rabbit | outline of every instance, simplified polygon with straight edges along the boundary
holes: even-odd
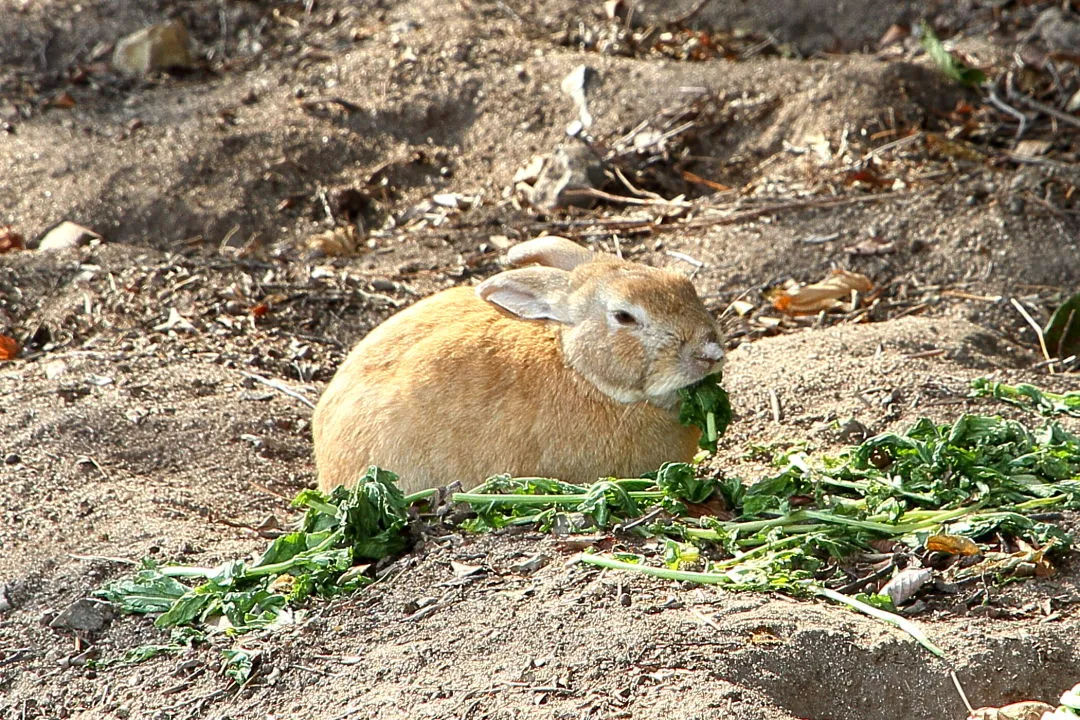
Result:
[[[397,473],[402,492],[410,493],[459,481],[466,490],[497,474],[556,478],[577,484],[594,482],[603,477],[637,477],[669,461],[690,461],[696,453],[700,430],[679,424],[677,391],[719,370],[724,356],[720,331],[689,280],[680,274],[594,253],[564,238],[548,236],[525,242],[508,250],[507,263],[518,267],[498,273],[474,287],[454,287],[421,300],[378,325],[353,348],[321,396],[311,421],[320,489],[353,485],[372,464]]]

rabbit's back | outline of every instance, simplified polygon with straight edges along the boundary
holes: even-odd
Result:
[[[319,401],[313,419],[316,461],[322,489],[351,484],[372,464],[397,472],[406,493],[459,480],[467,489],[496,474],[556,477],[571,482],[593,482],[602,475],[635,476],[655,469],[665,461],[691,459],[696,449],[697,431],[674,422],[670,411],[643,402],[624,404],[612,400],[563,362],[558,325],[547,321],[523,321],[478,298],[471,288],[453,288],[416,303],[379,325],[352,350]]]

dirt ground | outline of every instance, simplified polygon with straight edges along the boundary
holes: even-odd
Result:
[[[1072,554],[1053,577],[939,598],[917,619],[950,658],[938,662],[899,631],[824,603],[692,587],[565,564],[575,551],[557,539],[528,532],[430,537],[393,565],[387,579],[350,597],[318,604],[291,628],[212,643],[135,665],[108,664],[138,645],[166,641],[146,618],[114,617],[92,632],[51,626],[60,612],[142,558],[207,566],[262,551],[266,519],[293,522],[290,498],[313,483],[309,406],[351,344],[397,309],[440,289],[495,273],[501,248],[545,231],[688,274],[729,333],[726,379],[737,417],[709,469],[750,479],[764,469],[743,458],[749,444],[804,442],[823,452],[842,446],[835,423],[854,417],[871,433],[904,428],[923,415],[947,422],[963,412],[1013,412],[966,396],[973,377],[1026,381],[1057,391],[1077,388],[1076,372],[1051,375],[1017,301],[1039,323],[1080,284],[1077,123],[1024,104],[1025,136],[1017,139],[1017,117],[941,75],[911,37],[882,43],[891,26],[926,18],[989,75],[1029,57],[1007,83],[1055,108],[1077,91],[1080,24],[1047,24],[1057,2],[848,2],[841,14],[829,3],[630,3],[608,21],[602,4],[545,1],[377,2],[11,0],[0,10],[0,220],[33,245],[53,224],[70,219],[103,236],[78,248],[0,253],[0,332],[19,341],[21,352],[0,373],[0,718],[683,718],[780,719],[962,718],[966,712],[947,673],[953,666],[974,706],[1056,697],[1080,680],[1080,561]],[[579,113],[560,85],[582,63],[593,69],[587,92],[592,153],[618,150],[620,137],[687,126],[670,137],[611,156],[627,177],[601,186],[592,207],[531,206],[517,171],[558,148],[580,160],[584,143],[565,134]],[[198,67],[134,78],[114,73],[106,62],[117,38],[169,17],[184,20],[198,48]],[[813,283],[835,267],[864,273],[879,289],[861,308],[800,318],[782,317],[763,294],[786,279]],[[235,644],[261,652],[257,677],[239,689],[220,672],[220,651]],[[481,574],[458,579],[450,560],[484,566]],[[531,574],[511,568],[538,553],[548,562]]]

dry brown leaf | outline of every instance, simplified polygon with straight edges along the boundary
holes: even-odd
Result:
[[[5,361],[14,359],[17,355],[20,349],[19,343],[12,337],[5,335],[0,335],[0,361]]]
[[[762,627],[751,631],[749,640],[751,645],[760,646],[777,646],[785,643],[775,632],[768,628]]]
[[[279,576],[271,582],[268,588],[269,592],[285,595],[289,594],[293,590],[295,582],[295,577],[286,573]]]
[[[889,188],[893,186],[894,180],[890,178],[884,178],[870,170],[865,168],[860,170],[852,170],[847,172],[843,179],[844,184],[849,186],[859,184],[879,188]]]
[[[902,40],[910,35],[910,28],[905,24],[901,24],[893,23],[886,31],[878,41],[878,46],[882,48],[892,44],[901,42]]]
[[[865,275],[836,268],[829,277],[817,283],[801,287],[793,284],[769,293],[768,297],[775,308],[789,315],[814,314],[836,308],[854,292],[866,294],[873,289],[873,282]]]
[[[728,520],[732,519],[733,515],[727,506],[723,498],[719,494],[715,494],[702,503],[691,503],[684,500],[684,504],[687,510],[687,516],[694,518],[707,517],[714,517],[724,520]]]
[[[887,539],[877,539],[869,541],[870,546],[880,553],[890,553],[894,552],[898,544],[896,541]]]
[[[0,255],[12,251],[25,249],[25,242],[23,236],[15,231],[9,226],[0,226]]]
[[[955,580],[991,575],[1007,577],[1049,577],[1055,573],[1055,569],[1050,561],[1044,556],[1053,543],[1039,549],[1022,550],[1014,553],[992,552],[985,553],[983,559],[970,566],[957,569],[954,575]]]
[[[337,227],[328,231],[310,236],[306,243],[308,249],[321,251],[328,256],[336,256],[355,255],[359,247],[360,241],[354,227],[350,225]]]
[[[961,123],[967,118],[975,112],[977,108],[973,105],[965,100],[962,99],[957,101],[955,106],[947,116],[956,123]]]
[[[1026,139],[1018,142],[1013,152],[1017,155],[1028,157],[1033,157],[1045,154],[1051,149],[1053,144],[1051,141],[1038,139]]]
[[[73,96],[67,92],[62,92],[58,95],[50,100],[48,104],[55,108],[64,109],[69,109],[75,107],[76,102]]]
[[[951,139],[937,133],[927,133],[924,137],[925,145],[932,155],[975,162],[983,162],[988,156],[972,143]]]
[[[704,185],[714,190],[721,192],[731,190],[730,186],[708,179],[686,170],[682,170],[681,173],[683,178],[689,182]]]
[[[968,720],[1039,720],[1047,712],[1053,712],[1054,708],[1046,703],[1035,701],[1022,701],[997,708],[991,707],[984,707],[973,710],[968,716]]]
[[[896,248],[893,242],[875,236],[863,240],[844,249],[847,254],[858,256],[870,256],[890,254],[894,253]]]
[[[963,536],[942,534],[929,537],[926,542],[926,550],[941,552],[953,555],[970,556],[979,554],[980,549],[976,543],[969,538]]]

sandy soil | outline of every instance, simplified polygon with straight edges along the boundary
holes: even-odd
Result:
[[[913,39],[879,45],[890,24],[928,17],[973,61],[995,69],[1022,49],[1061,51],[1035,21],[1051,4],[854,2],[843,16],[724,12],[731,3],[635,3],[635,13],[612,24],[600,6],[568,2],[301,2],[45,0],[0,6],[0,92],[0,221],[34,242],[61,219],[92,227],[103,239],[78,248],[0,253],[0,333],[17,338],[23,350],[0,374],[0,718],[733,718],[961,718],[965,712],[946,671],[905,635],[837,607],[776,596],[739,595],[566,565],[574,550],[554,538],[530,533],[431,536],[395,564],[389,579],[344,599],[315,605],[302,623],[280,632],[216,639],[194,650],[133,665],[100,664],[161,636],[145,618],[116,617],[93,633],[49,626],[59,612],[146,557],[204,566],[261,551],[265,520],[295,521],[289,500],[314,482],[308,406],[263,379],[315,400],[351,343],[397,309],[439,289],[477,281],[497,270],[500,247],[546,230],[688,274],[729,332],[728,384],[738,417],[709,468],[750,478],[763,469],[744,458],[747,445],[804,441],[825,452],[841,446],[834,421],[854,417],[871,432],[903,428],[918,418],[1008,410],[966,397],[970,379],[988,376],[1061,390],[1076,388],[1076,374],[1047,375],[1033,332],[1009,300],[1019,300],[1039,322],[1080,284],[1077,128],[1031,109],[1026,138],[1049,143],[1033,155],[1017,144],[1015,119],[939,74]],[[945,651],[975,706],[1032,698],[1052,701],[1080,679],[1080,565],[1073,555],[1049,578],[938,599],[918,619]],[[662,144],[618,160],[636,189],[691,199],[691,208],[600,201],[592,208],[534,208],[523,201],[513,178],[534,156],[582,149],[564,130],[579,115],[559,84],[580,63],[596,71],[587,93],[595,147],[604,152],[637,127],[689,127]],[[135,79],[113,74],[104,62],[116,38],[172,16],[186,21],[203,59],[196,69]],[[816,281],[837,267],[865,273],[881,292],[862,310],[792,319],[772,311],[762,292],[785,280]],[[220,673],[220,650],[235,644],[261,651],[257,678],[240,689]],[[1058,58],[1059,88],[1044,103],[1078,90],[1075,65]],[[351,247],[339,256],[311,236],[334,231]],[[537,553],[549,562],[531,575],[510,568]],[[478,576],[455,578],[450,560],[484,566]],[[437,598],[437,612],[411,617],[423,598]],[[457,210],[430,202],[436,194],[458,194]]]

